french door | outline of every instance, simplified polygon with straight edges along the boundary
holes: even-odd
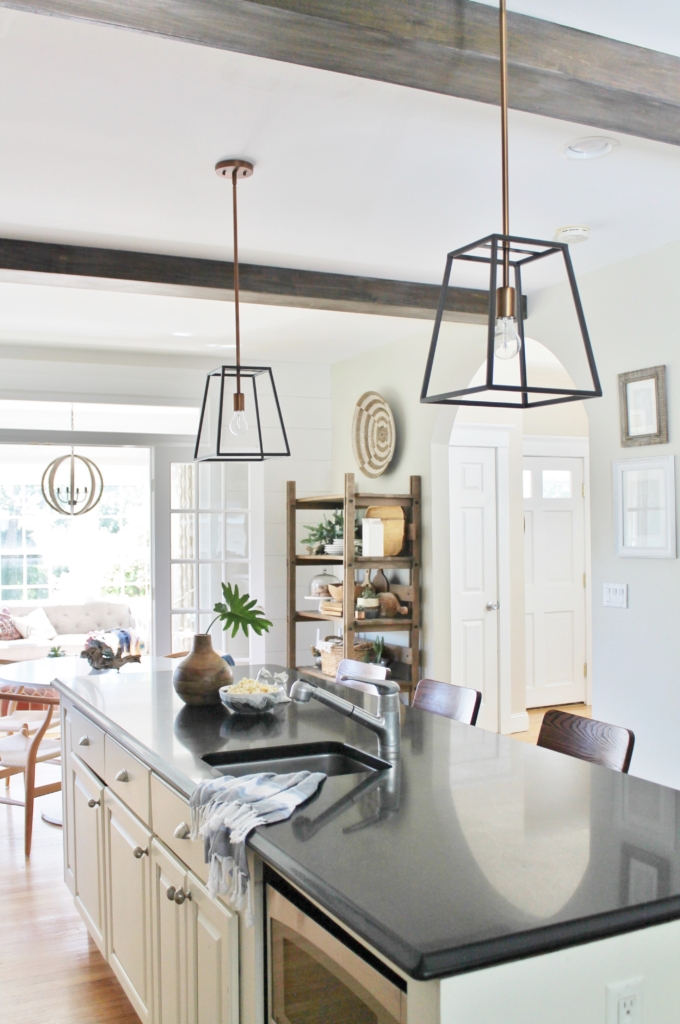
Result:
[[[194,633],[206,631],[214,615],[214,604],[222,599],[222,583],[227,581],[263,601],[264,597],[263,516],[264,493],[262,465],[243,463],[193,462],[193,447],[155,446],[152,459],[152,487],[154,535],[152,567],[153,581],[154,653],[159,656],[190,650]],[[264,662],[264,638],[239,636],[226,638],[218,621],[211,629],[215,650],[229,652],[239,663]]]

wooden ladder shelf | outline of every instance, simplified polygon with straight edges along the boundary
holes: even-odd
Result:
[[[392,676],[408,694],[410,701],[420,676],[421,586],[421,477],[410,477],[410,493],[406,495],[366,493],[357,493],[353,474],[347,473],[344,494],[304,498],[297,497],[295,480],[287,482],[287,663],[293,667],[296,662],[296,628],[299,623],[314,621],[343,622],[344,658],[353,658],[356,633],[405,632],[409,634],[409,646],[386,645],[391,659]],[[408,584],[393,584],[390,589],[410,604],[410,612],[407,618],[400,617],[368,620],[355,619],[354,599],[344,599],[342,619],[319,611],[298,611],[296,596],[297,568],[342,566],[343,591],[345,596],[353,595],[357,570],[402,570],[409,575]],[[403,507],[406,521],[406,540],[399,556],[378,558],[357,556],[354,549],[354,540],[357,511],[372,505],[394,505]],[[342,509],[344,517],[344,555],[302,555],[297,553],[297,511],[310,510],[332,511]],[[303,666],[305,673],[329,681],[318,669]]]

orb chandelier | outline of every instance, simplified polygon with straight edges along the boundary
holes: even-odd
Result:
[[[62,456],[52,461],[45,470],[41,482],[41,490],[45,501],[56,513],[74,516],[85,514],[93,509],[101,499],[104,487],[102,474],[97,465],[91,460],[83,456],[75,454],[72,447],[71,454]],[[57,474],[65,463],[66,483],[58,485]],[[86,477],[80,485],[76,478],[77,472],[81,478]]]
[[[500,0],[500,73],[502,184],[502,233],[492,234],[448,253],[438,308],[421,391],[421,402],[430,404],[525,408],[570,402],[602,396],[602,391],[567,243],[511,235],[509,224],[509,194],[506,0]],[[531,374],[527,367],[527,351],[535,342],[524,333],[525,308],[522,287],[529,279],[538,288],[555,283],[549,264],[559,261],[566,276],[569,299],[559,318],[555,318],[550,326],[553,336],[536,339],[551,351],[553,338],[569,345],[571,378],[562,373],[556,376],[553,359],[552,380],[544,355],[542,367],[531,363]],[[473,334],[450,327],[450,291],[454,268],[467,286],[478,284],[488,289],[489,303],[485,329]],[[461,364],[461,357],[471,359],[477,353],[479,357],[480,376],[468,388],[451,387],[451,379]],[[583,381],[582,388],[563,386],[573,383],[574,376]],[[485,281],[473,281],[474,276],[482,274]]]
[[[232,182],[234,303],[236,363],[219,367],[209,373],[206,382],[194,455],[196,461],[258,461],[291,455],[271,367],[241,365],[240,309],[237,198],[237,180],[253,176],[253,163],[239,159],[228,159],[217,163],[215,170],[220,177],[230,177]]]

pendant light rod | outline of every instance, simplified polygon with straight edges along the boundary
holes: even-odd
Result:
[[[240,373],[241,361],[240,336],[239,279],[238,238],[237,190],[238,168],[234,167],[232,174],[233,225],[233,256],[234,278],[235,316],[235,333],[237,377],[237,395],[241,395],[241,377]]]
[[[237,185],[238,179],[252,176],[254,168],[252,163],[238,159],[220,160],[215,166],[215,172],[222,177],[231,177],[232,183],[233,254],[234,292],[235,318],[236,366],[236,391],[233,397],[234,412],[243,412],[245,407],[245,400],[241,387],[241,349],[240,326],[240,296],[239,273],[238,234],[238,208]]]
[[[502,179],[502,230],[504,235],[509,235],[509,168],[508,145],[508,107],[507,84],[507,21],[506,0],[500,0],[499,20],[500,24],[500,82],[501,116]],[[503,261],[503,287],[507,288],[509,284],[509,250],[507,242],[504,246]]]

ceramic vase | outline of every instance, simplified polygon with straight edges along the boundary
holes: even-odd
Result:
[[[176,692],[187,705],[203,705],[220,704],[219,689],[233,682],[233,675],[228,663],[213,649],[211,636],[207,634],[196,634],[194,638],[191,652],[177,667],[173,675],[173,684]]]

